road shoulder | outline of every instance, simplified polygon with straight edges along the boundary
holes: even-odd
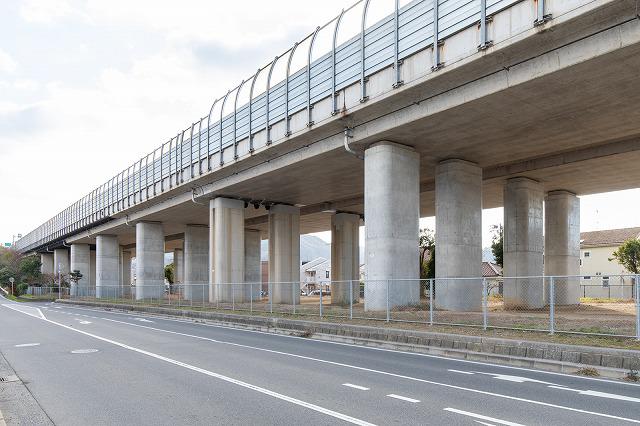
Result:
[[[26,386],[16,374],[2,353],[0,353],[0,377],[6,380],[0,382],[0,426],[5,425],[53,425],[53,423]]]

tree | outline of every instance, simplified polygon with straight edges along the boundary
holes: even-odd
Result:
[[[615,259],[631,273],[638,274],[640,269],[640,240],[639,240],[633,238],[626,241],[613,252],[613,258],[608,258],[609,262]]]
[[[493,232],[491,247],[492,253],[495,259],[496,264],[503,268],[503,238],[504,234],[503,225],[499,225],[492,225],[491,228],[492,234]]]
[[[11,248],[8,249],[0,248],[0,284],[8,286],[9,278],[13,277],[16,283],[30,283],[39,282],[42,278],[40,271],[41,264],[38,256],[31,255],[27,256]]]
[[[173,262],[172,264],[165,265],[164,271],[164,275],[170,285],[174,283],[174,274],[175,270]]]
[[[435,237],[433,231],[427,228],[420,230],[419,243],[420,267],[420,278],[422,279],[435,278]]]

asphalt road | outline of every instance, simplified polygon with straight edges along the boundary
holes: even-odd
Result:
[[[238,329],[184,320],[55,304],[15,303],[0,298],[0,350],[42,408],[53,422],[60,425],[117,424],[155,425],[166,424],[349,424],[545,425],[626,424],[640,423],[640,385],[416,354],[362,347]]]

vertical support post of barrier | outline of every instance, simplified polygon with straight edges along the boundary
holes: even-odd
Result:
[[[270,282],[268,282],[268,293],[270,309],[270,313],[273,314],[273,298],[272,287],[272,283]]]
[[[293,306],[293,314],[296,314],[296,298],[294,286],[294,283],[291,283],[292,296]]]
[[[250,283],[250,313],[254,312],[253,311],[253,299],[254,295],[253,290],[253,283]]]
[[[640,341],[640,283],[639,281],[640,275],[636,275],[635,278],[635,294],[636,316],[636,339]]]
[[[554,277],[550,277],[549,290],[550,313],[550,318],[549,331],[552,336],[555,332],[555,294],[554,281]]]
[[[435,281],[434,279],[430,279],[430,290],[429,295],[430,301],[429,305],[430,325],[433,326],[433,309],[434,311],[433,301],[434,289]]]
[[[386,322],[389,322],[390,320],[390,311],[389,298],[390,300],[389,293],[389,280],[386,280]]]
[[[320,318],[322,318],[323,312],[323,299],[322,284],[320,284],[320,299],[319,310],[319,314]]]
[[[216,303],[216,309],[219,309],[219,305],[220,293],[219,283],[216,283],[216,291],[215,295]]]
[[[486,278],[483,278],[482,283],[482,301],[483,323],[483,330],[487,330],[487,285]]]
[[[353,287],[354,283],[353,280],[349,282],[351,285],[349,294],[350,296],[349,315],[349,319],[352,320],[353,318]],[[358,284],[358,292],[360,291],[359,286],[359,281]]]
[[[443,67],[443,65],[440,60],[439,41],[438,32],[439,34],[439,27],[438,23],[439,19],[439,0],[433,0],[433,63],[431,69],[435,71]]]
[[[395,0],[394,13],[394,80],[395,80],[392,86],[393,88],[397,88],[401,86],[403,82],[401,78],[401,70],[400,72],[401,61],[399,58],[399,0]]]
[[[233,283],[231,283],[232,301],[232,311],[235,311],[235,284]]]

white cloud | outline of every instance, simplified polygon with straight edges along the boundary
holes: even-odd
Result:
[[[51,24],[63,18],[73,17],[88,20],[88,16],[80,10],[79,5],[69,0],[23,0],[20,9],[21,18],[30,23],[38,23]]]
[[[4,72],[5,73],[14,73],[17,68],[17,64],[15,60],[6,52],[0,49],[0,73]]]

